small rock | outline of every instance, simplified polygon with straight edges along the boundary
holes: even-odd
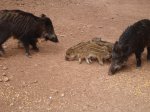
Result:
[[[5,76],[4,78],[3,76],[3,81],[6,82],[10,81],[9,80],[9,78]]]
[[[9,69],[6,67],[1,68],[4,70],[5,70]]]
[[[36,80],[31,83],[38,83],[38,81]]]
[[[3,74],[2,72],[2,76],[6,76],[6,75],[5,71]]]
[[[18,98],[20,95],[21,94],[18,94],[14,95]]]
[[[64,97],[66,95],[63,93],[62,92],[61,97]]]
[[[49,98],[50,99],[52,99],[51,95]]]
[[[10,106],[13,106],[15,104],[11,103]]]
[[[27,87],[28,86],[26,82],[23,81],[21,86],[23,87]]]
[[[21,110],[23,107],[21,106],[17,107]]]

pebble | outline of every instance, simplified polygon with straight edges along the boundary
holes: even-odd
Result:
[[[23,107],[21,106],[17,107],[21,110]]]
[[[66,95],[63,93],[62,92],[61,97],[64,97]]]
[[[4,82],[8,82],[9,80],[9,78],[5,76],[3,79]]]
[[[18,98],[20,95],[21,94],[18,94],[14,95]]]
[[[51,95],[49,98],[50,99],[52,99]]]
[[[22,87],[26,87],[27,86],[26,82],[23,81],[22,83]]]
[[[2,76],[6,76],[6,73],[2,73]]]
[[[9,69],[6,67],[1,68],[4,70],[5,70]]]
[[[13,106],[15,104],[11,103],[10,106]]]

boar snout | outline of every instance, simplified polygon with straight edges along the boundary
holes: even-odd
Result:
[[[53,42],[58,43],[59,41],[56,35],[54,34],[52,35],[50,35],[49,40]]]
[[[108,75],[114,75],[117,70],[118,69],[114,69],[116,68],[112,65],[111,65],[108,72]]]

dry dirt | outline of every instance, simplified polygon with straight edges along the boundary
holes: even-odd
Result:
[[[150,112],[150,64],[146,60],[146,52],[143,53],[142,61],[143,59],[142,68],[138,69],[135,68],[135,60],[134,55],[129,59],[127,67],[113,76],[108,76],[109,62],[103,66],[98,65],[96,62],[90,65],[85,63],[79,64],[75,61],[68,62],[64,60],[65,53],[66,49],[82,41],[86,41],[94,37],[100,37],[104,40],[115,42],[126,27],[134,22],[144,18],[150,18],[150,0],[0,0],[0,9],[20,9],[34,13],[35,15],[46,14],[52,19],[55,29],[55,31],[59,38],[60,43],[56,44],[51,42],[39,42],[40,53],[32,52],[32,58],[27,58],[24,54],[24,49],[17,49],[17,41],[12,39],[6,42],[6,56],[0,59],[0,112]]]

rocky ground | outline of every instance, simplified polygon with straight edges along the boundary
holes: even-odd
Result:
[[[31,12],[38,16],[43,13],[47,15],[52,19],[55,29],[55,31],[59,38],[60,43],[56,44],[51,42],[39,42],[40,53],[31,52],[33,58],[27,58],[24,54],[24,49],[17,49],[17,40],[11,39],[5,43],[6,56],[0,58],[0,112],[150,112],[150,64],[146,60],[146,52],[143,53],[142,62],[142,68],[138,69],[135,68],[135,59],[133,55],[129,60],[127,67],[113,76],[108,76],[109,63],[107,63],[103,66],[98,65],[96,62],[89,65],[85,63],[79,64],[75,61],[68,62],[64,60],[65,53],[66,49],[82,41],[86,41],[94,37],[100,37],[104,40],[114,42],[119,38],[119,36],[127,26],[143,18],[150,18],[150,0],[10,0],[0,0],[0,9],[19,9]]]

